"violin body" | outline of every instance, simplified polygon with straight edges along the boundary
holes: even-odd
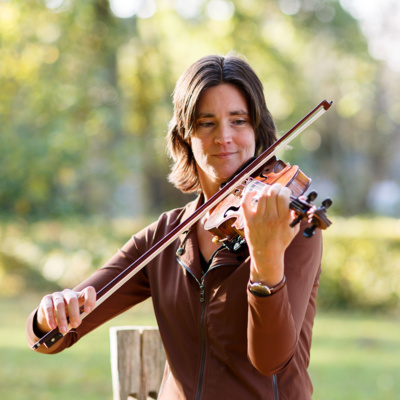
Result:
[[[223,245],[232,251],[238,251],[245,242],[244,231],[244,223],[243,214],[241,210],[241,198],[245,190],[256,191],[265,185],[271,185],[275,183],[279,183],[289,188],[292,192],[290,208],[294,210],[297,216],[296,220],[291,224],[293,226],[305,217],[312,221],[312,226],[305,231],[304,236],[311,237],[316,228],[326,229],[331,223],[325,216],[325,212],[332,202],[328,199],[324,201],[324,206],[317,209],[312,202],[317,196],[315,192],[311,192],[306,201],[299,198],[311,186],[311,179],[304,174],[297,165],[292,166],[274,157],[251,177],[247,178],[239,187],[234,190],[211,211],[207,220],[203,227],[212,234],[214,243]],[[310,211],[314,211],[311,215],[307,215]]]

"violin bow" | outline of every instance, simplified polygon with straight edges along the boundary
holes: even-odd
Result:
[[[312,110],[288,131],[278,140],[256,158],[239,173],[235,176],[222,188],[200,207],[187,219],[175,228],[167,235],[148,250],[134,262],[97,292],[97,299],[94,308],[96,308],[113,294],[124,284],[135,275],[174,241],[186,230],[192,226],[203,216],[214,207],[263,165],[265,164],[280,150],[294,139],[331,107],[332,102],[324,100]],[[48,349],[70,331],[70,330],[63,334],[57,328],[50,331],[46,334],[31,347],[35,350],[44,344]],[[88,314],[82,311],[81,318],[84,319]]]

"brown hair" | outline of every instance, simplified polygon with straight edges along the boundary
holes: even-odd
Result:
[[[196,165],[191,148],[190,142],[191,136],[195,128],[196,112],[197,104],[203,91],[211,87],[224,83],[232,84],[241,91],[247,100],[249,113],[256,140],[256,156],[262,152],[276,141],[276,128],[272,117],[266,105],[262,84],[253,70],[247,62],[236,56],[207,56],[200,59],[190,66],[182,75],[177,82],[173,95],[174,114],[169,126],[167,137],[167,149],[173,161],[168,180],[184,193],[199,192],[201,189],[196,170]]]

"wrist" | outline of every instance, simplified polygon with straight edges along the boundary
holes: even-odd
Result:
[[[250,280],[253,282],[260,282],[268,286],[274,286],[281,282],[284,276],[284,264],[283,257],[279,258],[270,259],[263,259],[259,261],[252,259],[251,263],[250,272]]]

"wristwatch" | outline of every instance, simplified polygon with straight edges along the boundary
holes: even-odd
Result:
[[[265,297],[270,296],[278,291],[285,285],[286,281],[285,275],[281,282],[274,286],[273,287],[269,287],[260,282],[256,282],[254,283],[250,281],[249,280],[248,288],[251,293],[259,297]]]

